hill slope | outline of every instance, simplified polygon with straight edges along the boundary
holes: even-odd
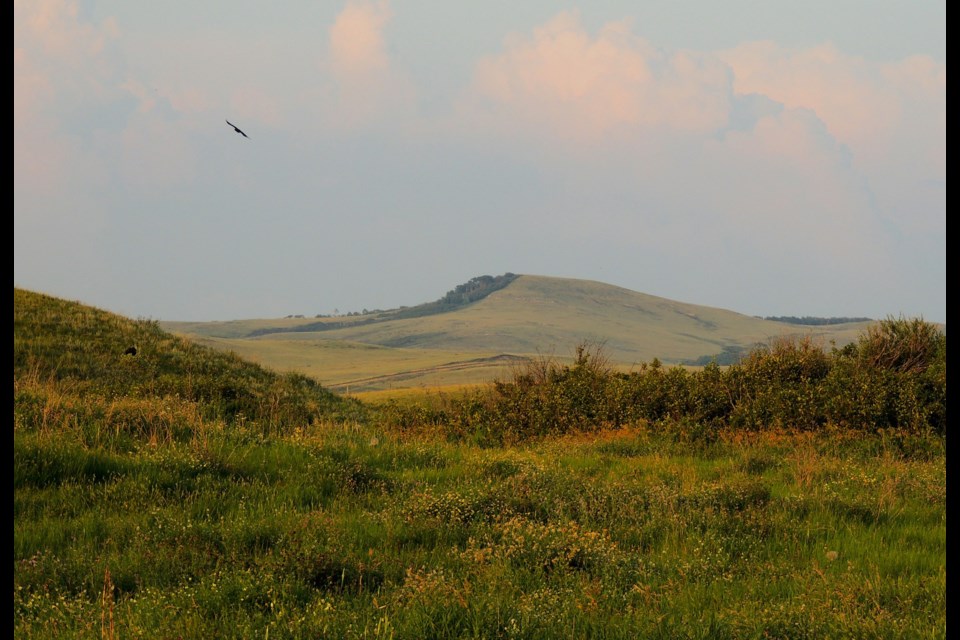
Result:
[[[682,303],[592,281],[521,275],[508,286],[469,306],[446,314],[407,320],[398,320],[326,331],[323,337],[390,347],[498,352],[518,354],[554,353],[567,356],[579,342],[603,343],[608,354],[619,363],[636,363],[658,358],[667,362],[680,362],[718,355],[725,350],[747,348],[776,336],[815,333],[806,328],[763,320],[726,310]]]
[[[41,387],[80,397],[93,408],[102,403],[111,407],[115,400],[134,404],[141,415],[149,412],[144,407],[177,407],[204,420],[229,421],[239,418],[262,423],[267,429],[286,421],[295,426],[317,419],[359,414],[358,405],[321,387],[315,380],[301,375],[282,375],[230,353],[214,350],[163,330],[156,322],[129,319],[90,306],[14,288],[14,362],[15,402],[29,413],[37,403],[18,396],[18,385],[28,397]]]
[[[613,362],[627,367],[656,358],[666,363],[732,362],[740,352],[777,337],[802,335],[842,345],[854,340],[868,323],[819,326],[805,326],[769,321],[723,309],[683,303],[589,280],[520,275],[481,299],[446,312],[414,317],[398,317],[394,311],[342,318],[258,320],[202,323],[164,322],[162,326],[219,349],[231,350],[271,367],[303,371],[331,387],[386,376],[404,376],[410,385],[410,373],[444,366],[449,373],[457,364],[474,363],[457,369],[458,381],[486,379],[503,370],[503,362],[492,359],[500,355],[531,356],[542,354],[568,357],[581,342],[600,344]]]

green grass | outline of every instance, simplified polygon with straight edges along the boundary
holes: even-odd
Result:
[[[369,428],[317,426],[299,434],[252,443],[242,435],[220,434],[205,441],[120,454],[26,432],[15,436],[14,564],[14,620],[16,637],[95,637],[108,606],[119,637],[267,637],[391,637],[536,637],[860,637],[943,637],[945,633],[945,457],[915,459],[889,454],[865,456],[822,435],[814,439],[783,435],[716,443],[699,455],[689,455],[672,438],[642,430],[496,450],[401,438]],[[108,600],[101,594],[109,570]]]
[[[946,438],[926,432],[821,430],[816,432],[717,430],[710,434],[665,424],[636,424],[494,447],[393,430],[380,420],[377,407],[341,398],[314,384],[166,334],[153,323],[127,319],[15,289],[14,408],[14,638],[942,638],[946,636]],[[131,342],[142,348],[134,358],[121,355]]]

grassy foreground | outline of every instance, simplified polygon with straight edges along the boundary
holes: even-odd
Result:
[[[635,424],[505,446],[479,446],[418,431],[401,432],[380,419],[376,406],[339,399],[299,376],[278,376],[247,362],[170,337],[150,322],[133,322],[73,304],[15,291],[14,372],[14,637],[27,638],[937,638],[946,637],[946,437],[928,432],[825,430],[818,431],[698,429],[679,423]],[[136,357],[122,354],[131,342],[140,348]]]

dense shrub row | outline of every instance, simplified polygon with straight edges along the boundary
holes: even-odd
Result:
[[[701,429],[733,428],[760,430],[765,428],[815,430],[829,426],[863,431],[891,428],[946,434],[946,336],[936,326],[918,319],[889,318],[871,326],[854,344],[828,350],[808,339],[778,340],[750,352],[734,365],[722,368],[714,362],[698,370],[678,366],[666,367],[656,360],[628,373],[615,371],[599,347],[579,346],[572,366],[547,357],[536,360],[515,372],[511,379],[460,397],[447,398],[436,407],[385,405],[383,418],[399,428],[429,428],[446,432],[448,436],[492,444],[518,442],[544,436],[619,427],[640,422],[682,424]]]

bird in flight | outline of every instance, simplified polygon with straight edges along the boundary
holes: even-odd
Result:
[[[249,139],[249,136],[246,134],[240,129],[235,125],[231,123],[227,120],[225,120],[227,124],[234,128],[234,131],[244,136],[244,137]]]

